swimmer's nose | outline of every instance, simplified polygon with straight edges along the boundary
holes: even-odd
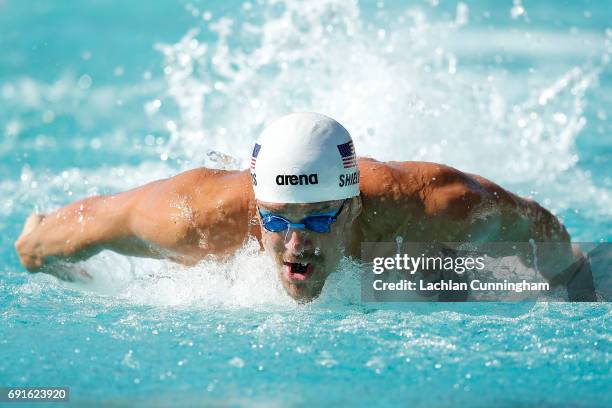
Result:
[[[298,230],[290,228],[286,233],[285,242],[285,248],[293,253],[301,253],[309,250],[312,245],[310,241],[307,236],[307,233],[302,230]]]

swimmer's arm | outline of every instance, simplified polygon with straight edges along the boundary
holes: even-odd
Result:
[[[183,173],[172,178],[154,182],[133,190],[114,195],[91,197],[78,201],[49,214],[38,214],[31,216],[15,246],[23,265],[31,272],[44,272],[57,261],[74,262],[84,260],[105,249],[127,255],[152,258],[166,258],[184,264],[194,264],[208,254],[223,255],[236,249],[245,241],[248,233],[247,220],[248,199],[243,192],[248,185],[248,174],[215,171],[199,169]]]
[[[138,256],[159,257],[159,251],[139,240],[130,227],[131,210],[138,198],[145,195],[147,191],[155,187],[156,182],[138,189],[115,195],[89,197],[75,202],[48,214],[34,214],[29,217],[20,236],[14,245],[25,268],[32,272],[44,271],[58,261],[75,262],[87,259],[104,249],[109,249],[122,253]]]
[[[474,207],[472,224],[477,225],[482,222],[495,225],[494,231],[486,237],[488,241],[500,242],[494,246],[497,253],[490,255],[494,257],[517,255],[525,265],[535,265],[540,273],[553,285],[561,284],[566,285],[581,272],[590,276],[590,271],[585,271],[589,266],[585,262],[586,258],[577,245],[572,245],[567,229],[558,218],[535,201],[520,197],[481,177],[473,176],[482,187],[480,205]],[[482,207],[494,209],[490,217],[486,216],[479,223],[478,218],[482,216]],[[516,246],[502,244],[515,241]]]

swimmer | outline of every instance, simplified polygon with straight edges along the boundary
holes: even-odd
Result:
[[[262,133],[253,148],[249,170],[233,171],[198,168],[121,193],[82,199],[48,214],[33,214],[27,220],[15,246],[24,267],[31,272],[43,272],[58,275],[58,265],[84,260],[105,249],[131,256],[167,259],[191,266],[210,255],[223,259],[238,249],[250,238],[255,238],[274,261],[278,277],[288,294],[296,300],[308,301],[318,296],[327,278],[344,255],[359,260],[361,242],[395,242],[397,236],[408,242],[558,242],[563,250],[549,260],[539,259],[539,271],[551,284],[567,286],[570,299],[595,301],[590,267],[578,249],[573,250],[567,230],[557,218],[534,201],[517,196],[484,178],[440,164],[425,162],[380,162],[370,158],[357,158],[349,132],[334,119],[315,113],[293,113],[273,121]],[[515,255],[527,261],[533,254],[519,251],[512,253],[500,253],[496,256]],[[559,263],[576,266],[559,271]]]

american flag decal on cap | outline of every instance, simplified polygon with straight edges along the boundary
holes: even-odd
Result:
[[[340,154],[342,158],[343,166],[345,168],[350,168],[356,166],[356,159],[353,145],[352,141],[348,142],[337,146]]]
[[[251,169],[254,170],[255,170],[255,168],[257,157],[262,146],[256,143],[253,149],[251,160]]]

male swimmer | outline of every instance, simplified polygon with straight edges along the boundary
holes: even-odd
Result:
[[[105,249],[132,256],[165,258],[191,266],[208,255],[227,256],[243,245],[249,237],[256,238],[276,264],[277,274],[288,294],[297,300],[308,301],[319,295],[327,278],[344,255],[359,259],[361,242],[394,242],[399,235],[406,242],[528,242],[559,242],[564,250],[549,261],[540,259],[539,271],[550,282],[567,286],[570,299],[595,301],[590,267],[578,250],[573,251],[567,231],[558,219],[535,202],[515,195],[486,179],[439,164],[423,162],[381,162],[368,158],[356,158],[351,136],[337,121],[318,113],[293,113],[276,120],[263,131],[253,149],[250,170],[230,171],[199,168],[119,194],[85,198],[49,214],[34,214],[29,217],[15,246],[23,265],[31,272],[44,272],[59,275],[59,261],[75,262],[86,259]],[[532,254],[518,252],[495,254],[501,256],[514,255],[527,260]],[[564,265],[578,265],[562,271],[555,270],[561,257]]]

